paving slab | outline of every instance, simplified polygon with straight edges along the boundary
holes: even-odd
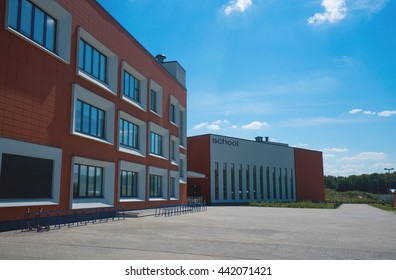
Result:
[[[230,206],[208,207],[207,211],[167,217],[141,216],[143,217],[127,216],[125,220],[76,226],[70,228],[64,227],[40,233],[13,231],[0,233],[0,259],[17,260],[51,259],[56,260],[128,260],[132,259],[147,260],[181,259],[185,260],[198,259],[209,260],[213,259],[298,260],[396,260],[396,215],[367,205],[345,204],[337,209],[302,209]]]

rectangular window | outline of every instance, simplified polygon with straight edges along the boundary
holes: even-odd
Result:
[[[75,130],[78,132],[99,138],[104,139],[105,137],[104,133],[105,129],[105,113],[104,111],[93,106],[87,103],[77,100],[76,104],[75,115]]]
[[[263,166],[260,166],[260,200],[264,200],[264,170]]]
[[[150,110],[154,112],[157,112],[158,114],[157,98],[157,92],[153,90],[151,90],[150,93]]]
[[[215,195],[215,200],[219,200],[219,163],[217,162],[215,162],[214,179]]]
[[[162,144],[163,146],[163,141],[162,136],[153,132],[150,132],[150,153],[153,154],[161,156],[163,156],[163,149]]]
[[[175,183],[176,185],[175,179],[174,177],[170,177],[170,196],[171,198],[175,198],[176,196],[175,187],[176,189]]]
[[[284,178],[285,182],[284,180],[285,184],[285,198],[288,199],[289,199],[289,195],[288,184],[288,175],[287,168],[285,168],[285,174]]]
[[[257,200],[257,172],[255,164],[253,167],[253,199],[256,200]]]
[[[162,183],[162,176],[150,174],[150,185],[149,196],[151,197],[158,198],[163,196]]]
[[[82,39],[80,39],[79,65],[79,68],[90,75],[99,80],[107,84],[107,77],[106,73],[107,69],[107,57],[92,46]]]
[[[238,176],[239,180],[239,199],[242,200],[243,198],[243,175],[242,164],[239,164]]]
[[[231,199],[234,200],[235,200],[235,194],[236,190],[235,185],[235,165],[233,162],[231,165]]]
[[[121,185],[120,196],[123,198],[131,198],[138,197],[138,174],[137,172],[127,171],[123,171],[122,169],[121,174]]]
[[[270,173],[269,166],[267,166],[266,169],[266,180],[267,198],[269,201],[271,197],[270,184]]]
[[[174,104],[170,104],[170,112],[169,119],[170,117],[170,122],[175,123],[176,123],[176,108]]]
[[[223,199],[226,200],[228,199],[227,184],[227,163],[223,163]]]
[[[54,164],[53,160],[18,155],[3,153],[0,163],[1,163],[0,190],[0,199],[13,199],[52,198],[52,183]]]
[[[79,164],[74,164],[73,185],[73,198],[99,198],[103,197],[103,168],[101,167],[92,166]]]
[[[274,166],[272,172],[273,193],[273,199],[276,200],[277,198],[277,193],[276,178],[276,169]]]
[[[290,169],[290,183],[291,189],[290,187],[291,191],[291,199],[295,199],[294,194],[294,190],[293,175],[293,169]]]
[[[283,198],[283,191],[282,176],[282,168],[279,168],[279,177],[278,175],[279,183],[279,195],[281,201]]]
[[[246,195],[248,200],[250,200],[250,172],[249,165],[246,165]]]
[[[9,0],[8,26],[47,49],[54,53],[56,52],[56,46],[55,42],[56,34],[56,20],[28,0]]]
[[[124,70],[123,90],[123,94],[130,99],[139,103],[140,103],[140,80],[139,80],[132,75],[128,73],[128,72]]]
[[[184,178],[184,163],[183,159],[180,159],[179,162],[180,162],[179,167],[179,172],[180,178]]]
[[[176,159],[176,142],[173,140],[171,140],[171,148],[170,146],[171,150],[171,157],[172,161],[175,161]]]
[[[121,145],[132,148],[137,149],[139,148],[139,127],[135,124],[125,120],[124,119],[120,119],[119,126],[120,124],[120,131],[119,140]]]

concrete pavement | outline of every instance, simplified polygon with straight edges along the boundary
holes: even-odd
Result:
[[[207,211],[168,217],[145,216],[136,218],[128,217],[124,220],[55,229],[43,233],[13,231],[0,233],[0,259],[16,260],[21,259],[52,259],[56,260],[105,259],[123,260],[134,259],[257,259],[280,260],[336,260],[355,259],[359,260],[396,259],[396,215],[367,205],[350,205],[346,204],[335,210],[310,209],[268,208],[233,206],[209,207]]]

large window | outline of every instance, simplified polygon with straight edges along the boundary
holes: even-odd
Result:
[[[80,164],[74,164],[73,183],[73,198],[87,198],[91,197],[94,198],[103,197],[103,167],[92,166]]]
[[[124,70],[123,89],[123,94],[127,97],[132,100],[140,103],[141,96],[140,91],[140,80],[139,80],[135,77]]]
[[[51,16],[29,1],[25,0],[14,0],[9,2],[8,25],[15,30],[47,49],[55,53],[56,51],[56,37],[57,21]]]
[[[215,195],[215,200],[219,200],[219,163],[217,162],[215,162],[214,171],[214,179]]]
[[[150,153],[153,154],[161,156],[163,156],[163,140],[162,136],[154,132],[150,132]]]
[[[120,137],[119,135],[120,143],[121,145],[136,149],[140,148],[139,147],[139,126],[135,124],[121,118],[120,121]]]
[[[163,178],[161,177],[163,176],[150,174],[150,185],[149,196],[155,198],[163,197],[163,190],[162,192],[163,186],[162,187],[163,180],[162,182]]]
[[[86,134],[92,136],[100,138],[105,138],[105,112],[102,110],[78,99],[76,103],[75,116],[75,131]]]
[[[121,192],[120,197],[123,198],[133,198],[138,197],[138,174],[137,172],[127,171],[122,170],[121,173]]]
[[[149,100],[149,107],[150,111],[160,116],[162,116],[162,108],[163,92],[162,87],[154,81],[150,80]]]
[[[82,39],[80,39],[79,63],[79,68],[94,77],[106,83],[107,82],[107,78],[106,74],[107,70],[107,57],[92,46]]]
[[[154,112],[158,113],[158,95],[156,91],[152,90],[150,92],[150,110]]]
[[[170,196],[171,198],[175,198],[176,196],[176,181],[174,177],[170,177]]]

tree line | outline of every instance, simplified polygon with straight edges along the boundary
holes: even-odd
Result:
[[[348,191],[362,191],[377,194],[387,194],[389,188],[396,189],[396,172],[391,173],[378,173],[346,176],[348,177],[325,175],[324,178],[325,188],[333,189],[337,191],[343,192]]]

